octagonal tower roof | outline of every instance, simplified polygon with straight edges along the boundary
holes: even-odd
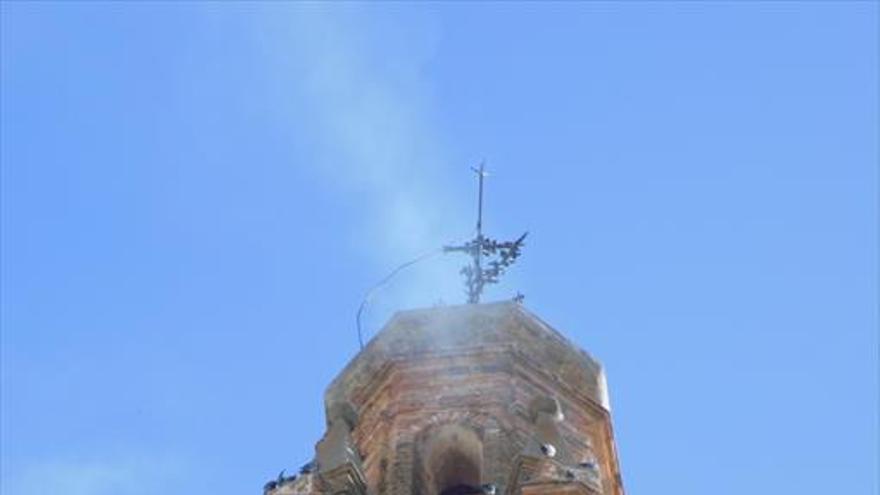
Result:
[[[529,363],[551,379],[560,388],[587,399],[605,409],[610,410],[603,370],[600,363],[557,331],[516,302],[499,302],[487,304],[472,304],[409,310],[396,313],[385,326],[333,381],[325,393],[326,406],[342,401],[359,402],[356,398],[370,382],[390,364],[432,356],[466,354],[491,348],[511,353]]]

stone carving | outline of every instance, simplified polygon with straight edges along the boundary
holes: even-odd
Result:
[[[578,463],[574,462],[559,427],[565,418],[558,400],[544,395],[533,400],[529,407],[529,416],[533,424],[532,429],[533,435],[522,452],[518,457],[510,485],[511,489],[508,493],[520,495],[564,494],[597,494],[602,493],[596,462],[593,458]]]
[[[332,403],[328,408],[327,414],[328,428],[323,438],[316,446],[316,460],[318,476],[322,492],[332,494],[362,495],[367,493],[361,458],[352,441],[351,434],[358,420],[357,414],[353,406],[347,401]]]
[[[568,454],[564,444],[564,440],[558,426],[565,418],[557,399],[545,396],[534,399],[530,405],[529,410],[530,418],[534,424],[533,429],[534,434],[523,453],[537,457],[543,456],[561,460],[567,460]]]

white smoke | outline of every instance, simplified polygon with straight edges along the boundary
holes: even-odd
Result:
[[[432,122],[436,107],[424,69],[435,52],[437,29],[428,18],[409,30],[412,39],[390,39],[369,15],[359,9],[295,8],[283,29],[293,34],[288,70],[293,76],[294,90],[304,94],[308,102],[306,108],[290,106],[284,111],[300,113],[289,118],[306,119],[318,156],[311,165],[317,168],[320,180],[338,190],[339,194],[355,196],[364,227],[352,235],[370,260],[378,281],[396,266],[451,241],[458,241],[471,234],[474,212],[448,191],[450,180],[458,181],[458,190],[474,187],[468,167],[471,163],[452,163]],[[370,302],[369,334],[394,310],[443,302],[450,304],[464,302],[463,284],[456,270],[466,261],[460,257],[442,256],[429,259],[402,272]]]

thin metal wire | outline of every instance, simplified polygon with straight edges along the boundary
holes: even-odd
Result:
[[[366,306],[377,290],[386,284],[398,273],[404,269],[415,264],[432,257],[443,253],[442,248],[432,250],[417,257],[398,266],[385,277],[368,290],[359,306],[356,316],[356,322],[358,335],[358,339],[361,349],[364,349],[364,344],[362,332],[361,317]]]
[[[361,350],[365,347],[362,329],[362,316],[365,309],[377,290],[381,288],[389,282],[393,277],[406,268],[425,260],[445,252],[444,248],[440,247],[426,252],[396,267],[387,275],[373,286],[367,291],[358,308],[356,315],[356,325],[359,345]]]

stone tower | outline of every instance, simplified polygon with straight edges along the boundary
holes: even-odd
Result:
[[[488,303],[407,311],[396,314],[380,333],[346,366],[325,392],[327,431],[317,444],[315,461],[303,468],[298,476],[282,477],[265,485],[266,495],[322,494],[377,495],[448,495],[474,493],[505,495],[581,494],[624,495],[613,436],[604,374],[599,363],[516,302]]]

